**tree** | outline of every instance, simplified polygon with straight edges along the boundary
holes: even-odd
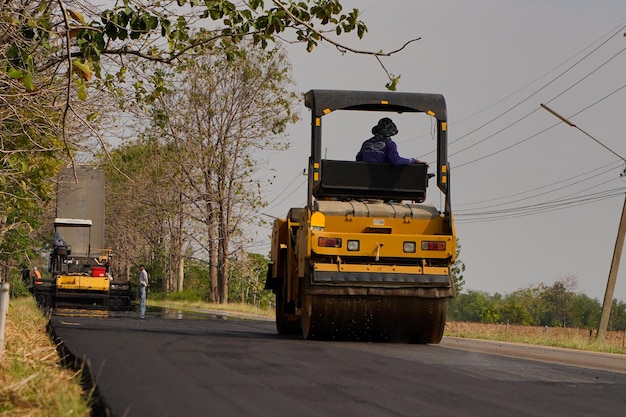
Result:
[[[544,325],[568,327],[571,304],[574,294],[572,290],[575,286],[576,280],[574,276],[558,279],[550,288],[544,285],[540,286],[542,293],[541,298],[544,300],[547,307],[542,321]]]
[[[499,316],[497,306],[490,295],[485,292],[471,290],[464,294],[460,294],[451,304],[448,314],[449,320],[475,322],[493,323],[499,321]]]
[[[52,198],[52,181],[61,165],[72,162],[95,141],[107,152],[106,142],[93,123],[106,123],[110,114],[98,110],[101,100],[94,100],[94,94],[101,88],[118,96],[121,112],[133,101],[139,103],[155,101],[164,88],[160,72],[151,67],[153,63],[173,63],[209,44],[214,51],[232,51],[231,46],[246,40],[261,48],[268,48],[279,38],[301,43],[310,51],[321,42],[331,43],[341,52],[373,55],[381,64],[380,58],[401,51],[406,45],[388,53],[363,51],[345,46],[337,41],[338,37],[353,31],[361,39],[368,29],[360,19],[358,9],[344,12],[339,0],[322,0],[293,2],[255,0],[242,3],[218,0],[201,3],[195,0],[147,4],[130,0],[104,5],[80,0],[72,3],[17,0],[6,0],[0,6],[0,117],[4,152],[1,158],[0,186],[4,189],[0,201],[0,245],[3,256],[17,256],[12,245],[31,234],[39,208]],[[400,77],[387,73],[389,78],[388,88],[394,89]]]
[[[101,155],[101,163],[105,171],[106,183],[107,219],[106,226],[107,242],[115,250],[114,276],[136,277],[138,265],[144,263],[150,274],[151,286],[155,289],[160,287],[166,292],[182,290],[182,277],[183,259],[191,248],[182,238],[185,231],[181,218],[184,212],[184,203],[181,199],[181,170],[177,164],[172,163],[176,149],[170,145],[164,144],[154,137],[146,136],[138,140],[125,144],[116,149],[107,156]]]
[[[231,45],[249,39],[257,47],[264,49],[279,37],[302,43],[310,52],[321,42],[330,43],[342,52],[373,55],[380,63],[380,57],[393,54],[404,48],[387,53],[357,50],[339,43],[336,37],[353,31],[361,39],[367,31],[365,23],[359,19],[359,11],[355,9],[345,13],[339,0],[325,0],[293,2],[257,0],[241,3],[219,0],[200,2],[196,0],[146,4],[132,0],[125,0],[112,6],[82,1],[67,5],[62,1],[50,3],[21,0],[9,0],[1,3],[0,40],[6,61],[1,72],[21,83],[26,90],[34,91],[41,87],[35,79],[39,71],[54,68],[67,79],[67,90],[75,82],[79,98],[86,98],[86,85],[94,76],[112,89],[128,69],[123,57],[134,56],[148,61],[171,63],[195,48],[208,44],[229,49]],[[395,88],[398,79],[387,72],[389,79],[389,88]],[[65,66],[64,75],[60,66]]]
[[[62,161],[58,156],[64,144],[58,139],[59,131],[55,122],[58,115],[54,108],[55,93],[35,97],[22,91],[18,82],[0,71],[0,139],[1,145],[0,164],[0,264],[2,268],[0,280],[6,280],[7,270],[12,264],[11,260],[29,257],[29,248],[37,246],[33,240],[33,231],[39,226],[43,207],[50,201],[55,186],[50,180],[60,168]]]
[[[575,294],[573,297],[570,308],[570,327],[594,329],[597,329],[601,312],[601,305],[597,299],[592,299],[584,294]]]
[[[234,46],[222,55],[198,55],[182,62],[169,85],[173,86],[152,105],[153,125],[150,135],[159,137],[176,149],[170,162],[181,168],[183,194],[190,211],[187,217],[204,226],[205,234],[202,238],[196,234],[194,244],[205,249],[210,266],[211,302],[227,302],[230,260],[242,250],[243,237],[243,225],[254,221],[263,202],[259,193],[260,183],[254,174],[261,162],[256,156],[259,150],[282,149],[286,144],[280,139],[288,123],[295,121],[297,116],[291,110],[298,97],[290,89],[289,66],[281,49],[260,50],[244,43],[245,48]]]
[[[533,324],[532,316],[525,306],[529,302],[520,299],[521,292],[504,298],[500,309],[500,316],[502,321],[508,323],[512,324],[529,325]]]
[[[270,307],[274,301],[274,295],[270,292],[264,289],[269,259],[259,254],[245,253],[241,253],[240,259],[235,260],[229,281],[229,301],[236,301],[264,308]]]

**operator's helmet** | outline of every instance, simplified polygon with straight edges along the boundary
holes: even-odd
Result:
[[[390,118],[386,117],[379,120],[378,124],[372,128],[372,134],[379,134],[385,137],[389,137],[397,134],[398,130],[396,126]]]

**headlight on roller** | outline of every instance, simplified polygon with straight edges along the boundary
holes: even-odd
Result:
[[[403,251],[406,253],[415,253],[416,251],[416,242],[412,241],[407,241],[403,242]]]
[[[360,249],[360,241],[356,240],[348,240],[347,243],[347,250],[350,251],[359,251]]]

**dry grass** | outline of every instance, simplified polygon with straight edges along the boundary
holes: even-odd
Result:
[[[226,311],[243,313],[271,318],[275,317],[274,309],[263,309],[249,304],[239,303],[234,303],[220,304],[197,301],[164,300],[147,300],[148,305],[156,306],[166,308],[177,308],[181,309]]]
[[[590,335],[590,330],[572,328],[538,327],[516,325],[455,322],[446,322],[445,336],[502,341],[569,348],[583,350],[625,354],[625,331],[607,331],[604,342],[600,342]],[[596,334],[595,328],[592,335]]]
[[[515,325],[456,322],[446,322],[445,336],[467,338],[513,342],[602,352],[626,354],[626,336],[625,332],[610,331],[606,332],[605,341],[601,343],[590,335],[590,331],[585,329],[567,328],[551,328]],[[202,310],[217,310],[237,312],[241,312],[273,318],[275,314],[273,309],[261,309],[250,305],[237,303],[227,304],[212,304],[201,302],[175,301],[170,300],[164,301],[149,300],[149,304],[162,307],[171,308]],[[593,334],[597,333],[595,328]]]
[[[8,313],[5,331],[5,351],[0,364],[0,416],[33,417],[89,416],[90,408],[80,385],[80,374],[63,368],[55,346],[50,339],[46,331],[46,320],[32,298],[26,297],[11,300]]]
[[[603,342],[598,341],[595,337],[597,329],[590,330],[588,329],[549,327],[540,327],[516,325],[455,322],[446,322],[445,336],[502,341],[568,348],[591,351],[626,354],[626,331],[607,331]],[[212,304],[200,302],[165,301],[160,306],[175,308],[192,308],[202,310],[220,310],[245,313],[274,318],[275,314],[274,309],[263,309],[247,304],[238,303],[220,304]]]
[[[42,417],[89,416],[91,410],[80,385],[80,374],[63,368],[56,350],[45,329],[47,322],[31,297],[11,300],[5,331],[5,352],[0,364],[0,416],[23,417]],[[504,341],[626,354],[626,332],[607,332],[605,340],[602,344],[592,337],[587,329],[551,328],[496,324],[490,324],[455,322],[446,322],[445,336]],[[175,301],[159,302],[151,301],[150,304],[177,308],[187,308],[207,310],[225,310],[274,317],[274,310],[265,310],[242,304],[214,304]]]

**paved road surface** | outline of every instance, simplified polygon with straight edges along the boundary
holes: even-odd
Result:
[[[90,366],[102,397],[110,413],[115,417],[208,416],[328,417],[441,416],[467,417],[550,416],[626,416],[626,374],[522,359],[443,346],[358,343],[315,342],[276,336],[273,322],[222,318],[214,316],[208,319],[181,319],[154,317],[140,320],[132,315],[110,318],[68,317],[52,316],[52,327],[67,349]]]

